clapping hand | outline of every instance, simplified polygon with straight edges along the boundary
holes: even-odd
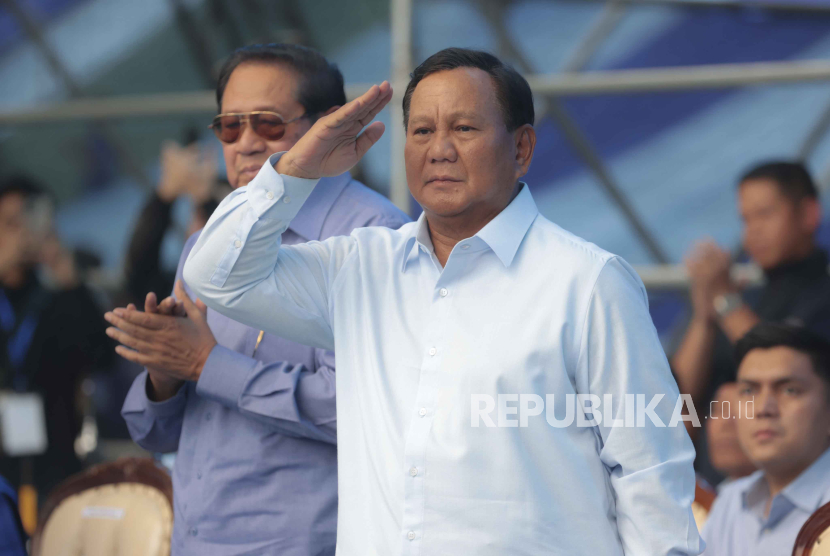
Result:
[[[732,262],[732,258],[729,252],[721,248],[713,240],[706,240],[696,244],[690,253],[685,259],[685,264],[691,280],[691,293],[693,308],[695,316],[713,321],[715,317],[713,306],[713,300],[716,295],[739,290],[737,286],[730,277],[730,269]]]
[[[206,307],[200,300],[192,301],[186,292],[181,281],[177,281],[175,291],[178,300],[171,297],[157,304],[155,294],[148,294],[144,312],[140,312],[132,305],[106,313],[105,318],[112,326],[107,329],[107,334],[122,344],[116,348],[117,353],[126,359],[147,367],[157,401],[172,397],[184,381],[197,381],[211,351],[217,343],[207,323]]]

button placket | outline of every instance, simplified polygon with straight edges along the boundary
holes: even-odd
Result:
[[[440,381],[440,368],[449,312],[451,296],[436,297],[427,320],[431,326],[424,339],[425,345],[418,388],[405,446],[404,462],[406,466],[403,471],[405,479],[402,533],[404,540],[401,554],[414,556],[419,554],[424,520],[424,489],[429,471],[426,466],[426,449],[432,427]]]

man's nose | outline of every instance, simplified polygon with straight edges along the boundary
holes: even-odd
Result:
[[[457,159],[457,153],[452,138],[448,132],[442,131],[437,131],[434,135],[429,147],[428,154],[431,162],[455,162]]]
[[[264,139],[254,132],[249,122],[246,121],[242,126],[241,134],[237,142],[240,154],[255,154],[264,151],[266,147]]]
[[[776,417],[778,414],[778,405],[776,397],[773,392],[767,389],[760,391],[758,395],[755,398],[755,411],[756,417]]]

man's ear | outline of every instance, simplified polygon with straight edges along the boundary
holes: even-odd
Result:
[[[514,139],[516,147],[516,157],[515,161],[518,177],[524,176],[527,172],[531,163],[535,148],[536,140],[535,130],[531,124],[526,124],[516,129],[514,133]]]
[[[817,199],[807,198],[801,200],[800,204],[802,224],[806,230],[808,230],[814,233],[817,230],[821,223],[822,217],[822,212],[821,205]]]

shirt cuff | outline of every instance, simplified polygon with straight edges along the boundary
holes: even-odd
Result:
[[[150,383],[149,373],[145,370],[138,378],[135,385],[129,392],[122,411],[129,413],[145,411],[150,415],[154,417],[161,418],[169,417],[174,415],[181,411],[181,407],[186,401],[186,384],[182,384],[174,396],[166,400],[158,402],[151,400],[147,394]]]
[[[196,384],[196,392],[201,396],[215,401],[229,407],[234,408],[238,407],[239,400],[253,370],[257,364],[257,360],[244,355],[222,346],[216,345],[211,352],[203,367],[200,377]]]
[[[288,221],[292,220],[313,190],[319,179],[307,179],[279,174],[275,169],[276,164],[285,152],[272,154],[248,186],[247,199],[257,218],[264,218]]]

